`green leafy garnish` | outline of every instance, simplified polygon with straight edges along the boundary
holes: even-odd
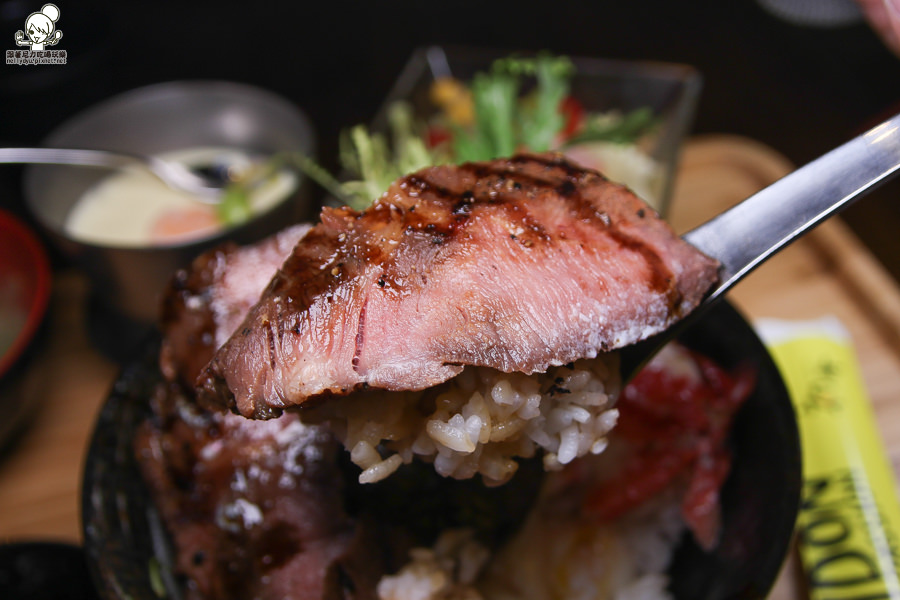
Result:
[[[518,76],[503,69],[495,69],[490,73],[479,73],[474,76],[471,85],[475,117],[475,127],[471,132],[458,128],[454,131],[454,158],[461,162],[478,160],[489,157],[512,154],[516,150],[515,116],[518,99]]]
[[[476,74],[471,85],[475,115],[475,123],[472,129],[454,128],[454,159],[459,162],[485,160],[512,155],[522,147],[537,152],[547,151],[565,122],[559,111],[560,102],[569,92],[569,80],[575,68],[568,58],[541,54],[534,58],[506,58],[495,61],[489,72]],[[536,77],[536,87],[528,98],[521,98],[523,79],[526,75]]]
[[[228,182],[216,207],[217,216],[222,223],[229,226],[238,225],[250,219],[253,213],[251,202],[251,197],[257,188],[271,181],[284,167],[287,158],[285,154],[275,154],[260,162],[255,162],[243,169],[238,173],[229,173]]]
[[[425,143],[422,132],[415,122],[412,109],[406,102],[393,103],[389,110],[389,119],[392,137],[394,142],[395,161],[401,175],[423,168],[440,160],[438,156],[428,150]]]
[[[250,218],[252,211],[250,204],[250,192],[247,187],[238,183],[231,183],[226,187],[220,200],[216,207],[217,215],[222,223],[229,226],[239,224],[244,222]]]
[[[590,141],[605,141],[624,144],[633,143],[657,123],[651,108],[642,108],[625,114],[607,113],[591,115],[571,138],[561,142],[560,137],[566,125],[566,116],[560,109],[564,99],[569,95],[571,79],[575,72],[574,63],[567,57],[542,53],[532,58],[510,57],[495,60],[488,71],[476,73],[469,85],[472,119],[455,119],[451,111],[443,112],[444,120],[439,125],[450,130],[450,142],[430,149],[425,142],[426,124],[415,119],[410,105],[400,100],[389,107],[388,133],[372,132],[364,125],[358,125],[341,133],[339,160],[347,179],[341,182],[307,157],[296,157],[295,164],[308,176],[340,201],[357,210],[364,210],[399,177],[427,166],[450,162],[484,161],[510,156],[521,150],[540,152]]]
[[[586,121],[580,131],[567,140],[564,145],[568,147],[583,143],[595,141],[606,141],[621,144],[628,144],[633,143],[639,138],[657,125],[658,119],[649,107],[642,107],[631,111],[623,115],[606,113],[594,115]]]
[[[343,133],[340,139],[340,163],[348,173],[349,180],[340,182],[310,160],[302,160],[297,164],[307,175],[340,200],[355,209],[361,210],[369,205],[385,191],[394,180],[406,174],[443,161],[441,157],[427,149],[421,132],[417,130],[409,104],[398,102],[389,108],[389,136],[381,133],[372,133],[365,125],[358,125]]]
[[[566,122],[559,108],[562,101],[569,94],[570,78],[574,72],[574,67],[568,59],[543,56],[533,62],[534,74],[537,79],[537,85],[535,97],[529,109],[529,103],[525,103],[521,116],[521,141],[523,146],[534,151],[545,151],[549,149]]]

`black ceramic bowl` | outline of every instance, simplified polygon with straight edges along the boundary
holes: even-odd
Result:
[[[705,554],[687,536],[678,548],[670,572],[673,591],[678,599],[762,598],[767,595],[788,552],[799,503],[801,472],[799,436],[792,405],[778,372],[766,350],[746,320],[728,304],[722,301],[681,335],[680,341],[714,359],[725,368],[751,364],[759,372],[756,389],[737,415],[731,437],[734,454],[733,470],[723,489],[723,539],[714,551]],[[102,595],[110,599],[156,600],[153,586],[172,585],[166,566],[169,561],[166,536],[140,476],[131,445],[135,429],[148,412],[149,392],[160,376],[156,366],[156,345],[150,343],[144,356],[127,366],[119,377],[100,415],[87,458],[83,486],[83,519],[85,546],[89,563]],[[178,590],[169,588],[169,597],[178,598]]]

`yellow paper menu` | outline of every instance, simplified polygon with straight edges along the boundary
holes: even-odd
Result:
[[[837,319],[827,318],[808,322],[761,320],[755,324],[780,370],[794,404],[801,437],[804,486],[797,524],[797,542],[807,581],[810,598],[817,600],[900,600],[900,507],[895,476],[887,456],[861,376],[853,347],[846,331]]]

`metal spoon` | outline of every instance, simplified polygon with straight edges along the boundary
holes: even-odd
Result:
[[[200,169],[191,168],[181,163],[152,156],[146,156],[102,150],[82,149],[0,147],[0,163],[62,164],[115,169],[138,166],[146,169],[172,189],[187,192],[201,202],[209,204],[217,204],[220,200],[225,187],[229,184],[228,169],[214,165]]]
[[[735,206],[685,234],[682,239],[721,262],[720,281],[700,306],[674,326],[659,334],[622,350],[620,371],[625,381],[630,380],[645,363],[666,343],[750,272],[780,250],[825,220],[896,174],[900,168],[900,114],[888,120],[793,172]]]

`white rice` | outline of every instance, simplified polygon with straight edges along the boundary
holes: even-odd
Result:
[[[402,464],[411,462],[414,456],[432,462],[439,475],[461,479],[481,474],[488,485],[498,485],[510,479],[517,469],[516,457],[531,457],[542,449],[545,468],[555,470],[581,456],[600,453],[606,446],[606,436],[615,425],[618,414],[613,406],[619,390],[617,355],[613,354],[556,367],[539,374],[505,373],[485,367],[468,367],[457,377],[434,388],[419,392],[368,391],[325,402],[303,418],[326,421],[350,453],[351,460],[362,469],[360,483],[371,483],[386,478]]]
[[[538,407],[541,416],[527,420],[525,428],[540,417],[542,434],[556,440],[555,459],[559,464],[573,453],[578,456],[568,469],[546,474],[539,497],[519,531],[492,555],[465,531],[445,531],[433,548],[411,551],[409,562],[397,573],[384,577],[377,588],[381,600],[670,600],[668,569],[678,543],[687,530],[681,511],[682,488],[674,485],[609,523],[591,519],[590,510],[584,508],[585,500],[605,482],[614,481],[635,450],[624,438],[614,436],[611,445],[599,455],[583,454],[585,433],[572,434],[572,427],[610,417],[609,410],[595,415],[583,398],[572,403],[557,400]],[[674,372],[689,375],[696,366],[682,351],[664,351],[654,360]],[[581,379],[589,388],[597,372],[579,365],[569,372],[565,384],[581,390]],[[503,382],[496,402],[502,406],[522,384]],[[605,436],[595,443],[606,444]]]
[[[552,598],[564,598],[568,600],[621,600],[630,599],[663,600],[671,598],[666,589],[668,581],[665,571],[671,559],[674,548],[684,528],[677,502],[657,503],[652,510],[645,510],[612,523],[593,523],[583,515],[555,518],[548,512],[536,511],[515,538],[500,551],[477,583],[477,587],[483,598],[494,600],[546,600]]]
[[[541,510],[535,511],[519,533],[490,561],[487,549],[473,540],[467,531],[446,531],[433,549],[417,548],[410,553],[410,560],[398,573],[383,577],[377,589],[380,600],[544,600],[556,598],[571,600],[669,600],[667,569],[676,544],[684,530],[678,504],[673,498],[661,498],[656,502],[614,523],[599,525],[586,522],[583,517],[554,518]]]
[[[474,586],[476,579],[481,573],[489,558],[489,551],[483,546],[473,539],[471,532],[467,530],[453,530],[443,533],[432,549],[418,548],[411,551],[409,563],[395,575],[386,576],[381,579],[377,587],[378,597],[383,600],[480,600],[481,596]]]

